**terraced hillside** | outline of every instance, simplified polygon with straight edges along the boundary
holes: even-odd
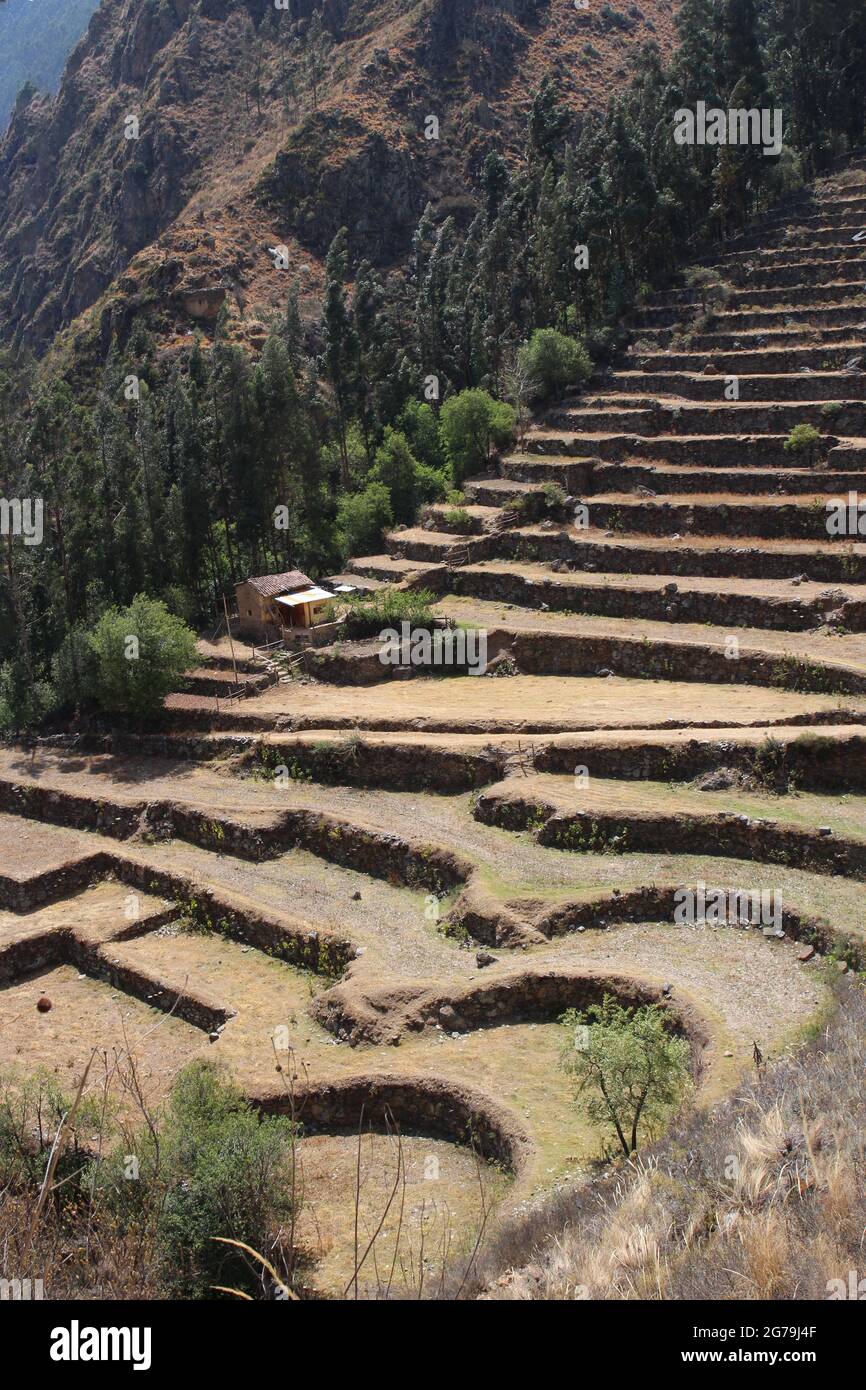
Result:
[[[383,666],[376,642],[340,644],[281,674],[235,643],[243,673],[236,683],[226,642],[206,645],[189,691],[170,698],[164,733],[110,740],[80,738],[1,754],[0,968],[4,1050],[31,1050],[54,1070],[79,1069],[94,1046],[135,1050],[150,1095],[159,1099],[179,1067],[198,1052],[221,1056],[264,1110],[299,1109],[313,1284],[334,1291],[351,1278],[354,1131],[399,1125],[410,1161],[409,1239],[418,1241],[433,1212],[470,1249],[489,1202],[511,1207],[586,1171],[605,1144],[576,1114],[559,1061],[562,1011],[612,993],[626,1002],[659,1001],[691,1045],[698,1104],[712,1104],[750,1067],[755,1042],[770,1057],[797,1041],[829,1005],[823,959],[845,969],[866,964],[862,907],[866,836],[866,542],[826,533],[826,500],[860,490],[866,477],[866,283],[866,168],[856,164],[773,217],[714,266],[732,296],[696,326],[700,292],[678,289],[643,309],[626,362],[539,420],[495,474],[466,483],[470,535],[451,533],[445,507],[388,537],[386,554],[353,561],[353,574],[434,591],[439,616],[485,630],[488,672],[479,678]],[[773,921],[680,924],[676,895],[704,884],[772,898]],[[364,1158],[374,1194],[361,1204],[371,1234],[383,1210],[388,1147]],[[821,435],[812,455],[784,449],[791,430],[811,422]],[[739,399],[725,399],[726,379],[737,378]]]

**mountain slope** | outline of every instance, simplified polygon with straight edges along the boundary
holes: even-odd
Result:
[[[36,96],[16,110],[0,150],[0,181],[9,192],[0,214],[0,338],[39,350],[109,290],[88,327],[101,346],[135,309],[149,307],[164,339],[191,329],[188,315],[176,312],[175,290],[188,284],[232,287],[255,336],[256,320],[285,297],[267,247],[285,244],[314,292],[320,262],[336,229],[350,227],[353,253],[383,265],[399,263],[409,252],[412,232],[427,201],[461,216],[466,210],[465,182],[495,143],[513,149],[522,135],[533,88],[550,72],[573,108],[600,106],[613,86],[626,78],[628,53],[650,38],[670,48],[674,5],[660,0],[620,13],[608,5],[584,12],[547,0],[422,0],[373,0],[372,5],[328,0],[319,12],[309,0],[292,0],[292,11],[277,11],[265,0],[104,0],[69,62],[57,99]],[[439,139],[424,138],[429,116],[439,119]],[[138,139],[126,138],[132,116],[138,120]]]

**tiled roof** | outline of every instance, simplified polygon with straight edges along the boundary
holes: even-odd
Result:
[[[286,573],[249,578],[246,582],[253,586],[263,597],[271,597],[292,592],[299,589],[312,587],[312,580],[300,571],[295,570]]]

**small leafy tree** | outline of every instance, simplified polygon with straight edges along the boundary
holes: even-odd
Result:
[[[785,451],[799,455],[804,453],[808,454],[808,466],[812,465],[816,448],[821,438],[820,432],[812,425],[803,423],[793,427],[783,446]]]
[[[19,657],[0,664],[0,734],[6,735],[20,733],[37,726],[51,710],[55,702],[56,696],[51,683],[44,681],[32,681],[24,663]]]
[[[241,1256],[213,1239],[218,1236],[242,1240],[264,1254],[272,1249],[276,1228],[291,1215],[292,1125],[286,1117],[260,1118],[235,1084],[209,1061],[190,1064],[179,1076],[172,1094],[170,1111],[162,1137],[165,1165],[171,1181],[160,1223],[160,1245],[165,1281],[183,1297],[211,1296],[215,1284],[249,1288],[251,1276]]]
[[[436,417],[429,403],[412,400],[408,402],[398,417],[397,426],[406,436],[415,457],[423,464],[441,473],[445,472],[447,465]]]
[[[216,1238],[241,1241],[269,1257],[282,1275],[289,1274],[292,1256],[293,1168],[296,1133],[292,1120],[286,1116],[261,1117],[226,1071],[207,1058],[184,1067],[176,1079],[163,1123],[131,1131],[90,1173],[95,1189],[124,1230],[152,1238],[161,1287],[172,1295],[186,1299],[213,1298],[215,1287],[228,1287],[254,1294],[262,1291],[258,1264]],[[137,1181],[128,1181],[129,1153],[135,1154],[138,1165]]]
[[[518,352],[518,364],[532,384],[534,395],[543,399],[559,397],[568,385],[579,384],[588,379],[592,371],[592,362],[584,346],[577,340],[567,336],[554,329],[537,329],[528,342],[522,345]]]
[[[410,523],[414,520],[419,507],[424,503],[434,501],[445,493],[447,482],[445,476],[419,462],[413,454],[406,436],[399,431],[386,427],[383,442],[377,452],[371,478],[387,487],[394,518],[397,522]]]
[[[702,313],[706,314],[711,308],[728,302],[733,292],[727,283],[719,280],[718,273],[709,267],[692,267],[687,270],[684,277],[686,285],[697,292],[700,301]]]
[[[517,414],[510,405],[496,400],[484,390],[475,388],[463,391],[445,401],[440,414],[440,427],[454,482],[458,487],[468,474],[486,467],[494,451],[504,448],[513,441]]]
[[[392,525],[394,520],[389,491],[383,482],[371,482],[362,492],[344,495],[339,501],[337,522],[342,538],[342,549],[346,555],[355,556],[375,553],[381,544],[383,531]]]
[[[143,717],[156,713],[169,693],[176,689],[183,676],[197,663],[196,636],[181,619],[170,613],[164,603],[139,593],[126,609],[111,608],[104,613],[92,631],[89,640],[94,653],[93,690],[98,703],[105,711]]]
[[[569,1010],[561,1020],[570,1033],[561,1053],[562,1068],[576,1083],[576,1102],[592,1124],[612,1126],[625,1157],[638,1149],[640,1125],[653,1129],[684,1096],[690,1081],[688,1042],[666,1031],[662,1006],[655,1004],[629,1010],[619,1004],[608,994],[600,1005],[592,1005],[583,1016],[579,1010]]]

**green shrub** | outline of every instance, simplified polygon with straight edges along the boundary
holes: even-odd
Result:
[[[808,462],[810,466],[813,462],[815,450],[821,439],[820,432],[810,424],[801,424],[793,427],[783,446],[785,451],[796,454],[808,453]]]
[[[339,502],[337,520],[342,542],[341,548],[345,555],[354,556],[376,553],[381,545],[383,532],[393,525],[394,520],[388,488],[381,482],[370,482],[362,492],[344,495]]]
[[[444,529],[450,532],[457,532],[463,534],[470,534],[475,528],[475,523],[471,515],[463,507],[445,510],[442,518]]]
[[[459,486],[467,475],[486,468],[493,454],[509,445],[514,440],[516,417],[513,407],[496,400],[485,391],[476,388],[463,391],[447,400],[442,407],[440,425],[454,484]]]
[[[400,628],[401,622],[409,622],[413,628],[434,629],[435,616],[430,605],[434,600],[434,594],[423,590],[416,591],[385,589],[365,594],[356,594],[349,597],[345,624],[347,636],[353,639],[360,639],[377,635],[385,628]]]
[[[518,355],[519,364],[532,383],[534,395],[541,399],[559,398],[568,385],[583,383],[592,373],[592,362],[585,348],[578,340],[566,336],[554,329],[537,329],[529,341],[521,346]]]
[[[58,700],[61,705],[77,707],[93,698],[96,687],[97,660],[95,650],[85,627],[79,626],[69,631],[55,654],[52,664],[52,677]]]
[[[436,416],[429,402],[411,401],[404,407],[397,421],[397,427],[407,437],[413,453],[422,465],[444,474],[447,464]]]
[[[370,475],[372,480],[384,485],[387,489],[395,522],[406,524],[413,522],[420,506],[436,500],[443,495],[447,487],[447,480],[444,474],[416,460],[404,434],[389,427],[385,429],[383,442],[376,454],[375,463]]]
[[[37,726],[54,707],[57,702],[56,692],[49,682],[32,680],[22,659],[18,657],[0,665],[0,734],[9,735],[20,733]]]
[[[189,1299],[212,1298],[215,1285],[234,1288],[253,1294],[260,1288],[259,1271],[242,1253],[218,1242],[217,1237],[240,1240],[266,1256],[284,1273],[291,1251],[275,1252],[276,1236],[292,1214],[293,1125],[288,1117],[261,1117],[223,1070],[208,1059],[192,1062],[177,1076],[164,1125],[129,1136],[91,1173],[99,1193],[128,1231],[155,1222],[155,1251],[161,1287],[172,1296]],[[127,1159],[131,1151],[137,1160],[137,1177],[130,1181]]]
[[[105,711],[143,717],[158,712],[168,694],[177,689],[183,677],[198,661],[195,634],[161,602],[139,593],[127,609],[110,608],[102,616],[88,637],[94,653],[93,692],[98,703]]]
[[[549,514],[561,514],[566,506],[566,493],[560,484],[554,481],[547,481],[543,487],[544,507]]]

